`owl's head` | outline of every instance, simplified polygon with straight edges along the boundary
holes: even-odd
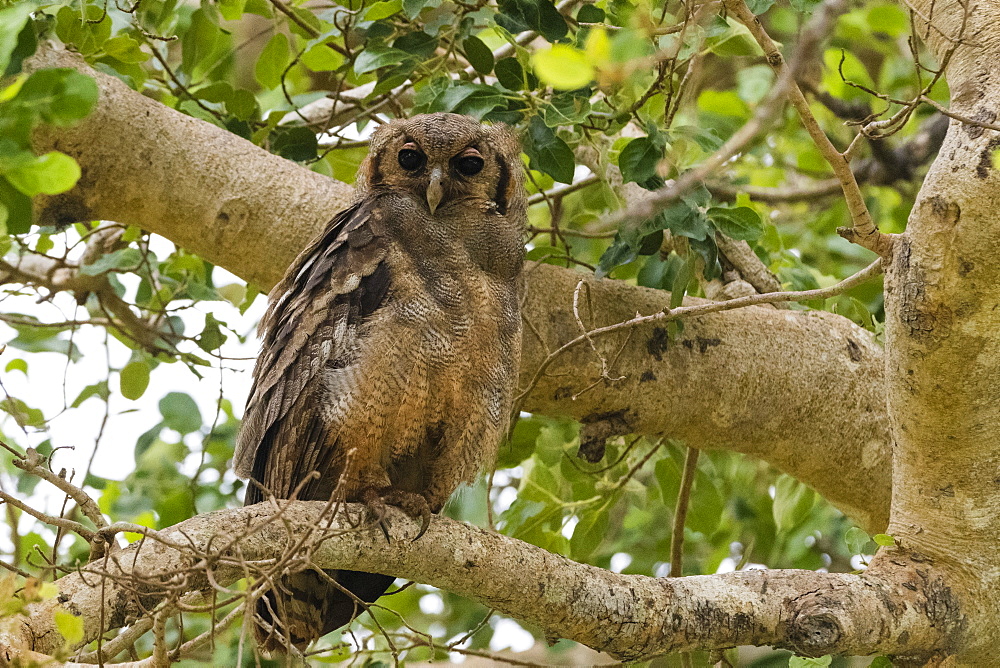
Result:
[[[369,154],[359,171],[358,186],[364,191],[381,188],[408,191],[426,203],[431,214],[450,202],[476,200],[493,202],[500,214],[507,215],[508,209],[524,207],[523,175],[519,141],[505,124],[486,125],[466,116],[448,113],[435,113],[394,120],[376,130],[371,139]]]

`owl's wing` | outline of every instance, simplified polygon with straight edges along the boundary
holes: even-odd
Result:
[[[255,367],[253,382],[234,457],[234,468],[237,475],[258,479],[272,449],[280,448],[283,462],[300,460],[323,443],[326,429],[318,406],[307,405],[320,380],[320,371],[329,365],[339,366],[348,352],[362,321],[386,302],[391,276],[385,259],[387,251],[385,230],[375,198],[369,197],[338,214],[321,234],[297,258],[271,294],[271,303],[259,327],[263,346]],[[252,482],[247,491],[247,504],[264,499],[261,492]],[[289,494],[299,480],[281,480],[289,489],[271,489],[277,496]]]

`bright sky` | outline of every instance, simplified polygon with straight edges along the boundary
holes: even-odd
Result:
[[[167,393],[175,391],[186,392],[196,400],[204,420],[210,421],[215,414],[221,379],[224,397],[232,402],[236,414],[241,416],[250,384],[250,371],[259,348],[254,329],[266,306],[265,296],[260,296],[244,316],[228,302],[203,302],[177,313],[185,321],[185,333],[198,334],[204,325],[205,314],[209,312],[242,335],[249,335],[245,344],[230,334],[220,351],[227,359],[221,371],[217,360],[213,368],[199,368],[204,377],[200,380],[182,363],[161,364],[152,371],[146,394],[134,401],[121,396],[117,372],[110,377],[109,419],[92,464],[93,474],[121,481],[134,467],[133,451],[138,437],[161,420],[157,402]],[[84,356],[73,364],[61,353],[25,353],[9,345],[0,357],[0,370],[17,357],[28,361],[28,376],[16,370],[0,373],[4,392],[42,410],[50,420],[47,432],[23,431],[6,413],[0,413],[0,428],[17,446],[36,446],[50,437],[54,447],[63,448],[53,456],[52,469],[75,470],[80,480],[95,449],[104,415],[104,406],[99,398],[88,399],[77,409],[62,410],[87,386],[106,378],[108,366],[119,369],[129,361],[131,350],[110,337],[106,356],[104,350],[105,330],[87,326],[77,330],[72,339]],[[0,300],[0,312],[33,315],[46,322],[87,318],[87,311],[66,294],[58,294],[51,300],[39,304],[34,296],[15,296]],[[163,260],[173,249],[172,243],[154,236],[150,248]],[[240,280],[218,267],[213,274],[217,287]],[[18,334],[15,330],[0,322],[0,343],[8,342]],[[134,277],[122,276],[125,285],[133,288]],[[38,485],[37,494],[48,497],[45,484]],[[198,439],[197,433],[187,438]]]

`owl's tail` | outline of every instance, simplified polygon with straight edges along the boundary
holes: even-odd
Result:
[[[288,643],[300,650],[316,639],[347,624],[363,612],[363,608],[349,595],[315,572],[307,571],[278,579],[276,587],[266,592],[257,602],[256,611],[259,621],[254,625],[258,648],[270,654],[284,654],[288,652]],[[383,595],[395,579],[391,576],[346,570],[326,570],[326,574],[363,602],[371,603]]]

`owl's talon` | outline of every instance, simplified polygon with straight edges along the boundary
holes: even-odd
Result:
[[[431,518],[431,509],[425,497],[420,494],[392,488],[386,488],[378,489],[369,487],[361,492],[359,499],[373,515],[388,541],[390,541],[385,515],[387,506],[395,506],[414,519],[421,519],[421,527],[414,541],[423,536],[429,526]]]
[[[428,528],[430,523],[431,515],[428,507],[422,514],[422,521],[420,530],[417,535],[413,538],[411,542],[414,542],[423,536]]]
[[[387,543],[391,543],[390,535],[388,530],[388,526],[384,519],[378,522],[378,526],[380,527],[387,542]]]

